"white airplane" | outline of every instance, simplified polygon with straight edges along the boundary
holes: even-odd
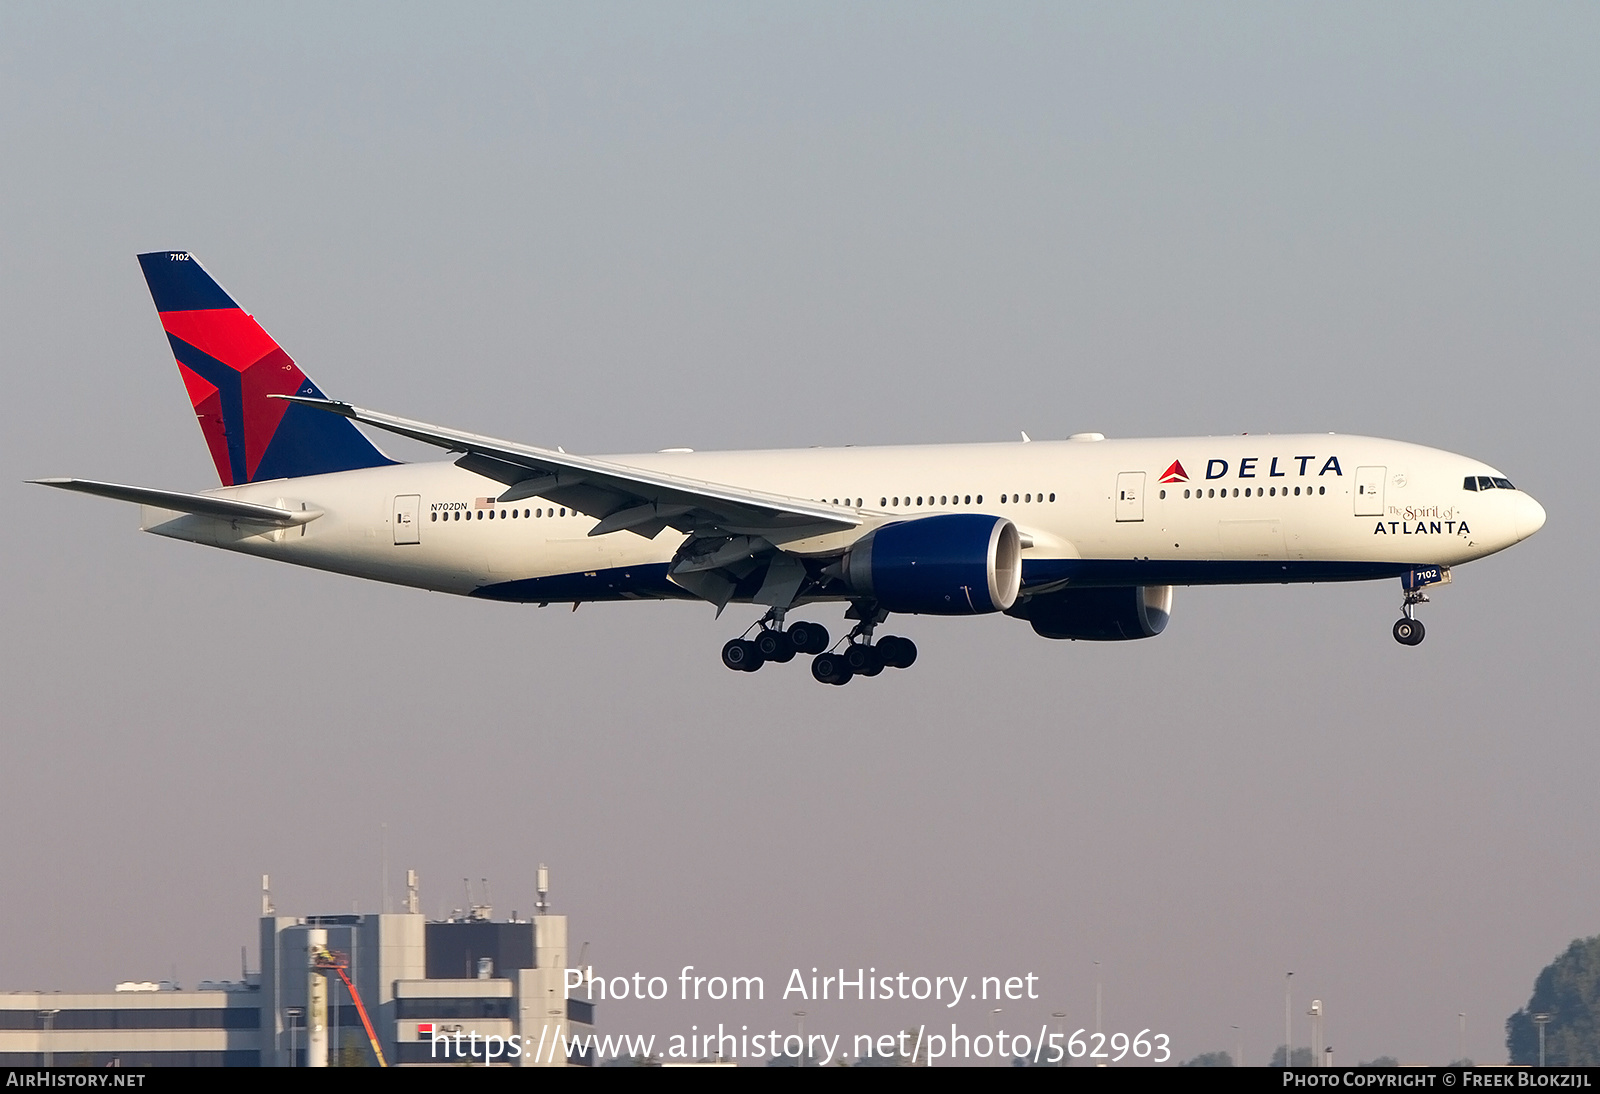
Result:
[[[224,487],[194,494],[59,477],[39,483],[140,504],[144,531],[358,577],[492,600],[536,603],[676,599],[764,606],[765,615],[722,649],[727,667],[748,671],[808,653],[816,679],[832,685],[912,664],[917,650],[907,638],[874,635],[890,614],[977,615],[1004,611],[1050,639],[1121,640],[1157,636],[1169,621],[1174,586],[1401,579],[1404,605],[1392,635],[1404,645],[1421,643],[1425,629],[1413,613],[1429,586],[1450,581],[1453,567],[1504,549],[1538,531],[1544,509],[1494,468],[1470,458],[1403,442],[1333,434],[1114,440],[1089,432],[1062,441],[697,453],[686,449],[620,456],[584,457],[407,420],[328,399],[186,251],[138,256]],[[443,463],[399,463],[383,455],[353,423],[360,422],[458,454]],[[842,601],[855,627],[837,644],[820,623],[785,620],[798,606]]]

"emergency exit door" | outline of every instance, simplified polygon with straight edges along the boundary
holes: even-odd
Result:
[[[1144,520],[1144,493],[1145,471],[1119,473],[1117,480],[1116,507],[1116,522],[1136,522]]]
[[[1385,514],[1384,498],[1386,467],[1380,466],[1367,466],[1357,468],[1354,502],[1354,516],[1381,516]]]
[[[392,509],[393,519],[393,541],[395,545],[420,544],[420,532],[419,516],[420,508],[420,495],[404,495],[395,497]]]

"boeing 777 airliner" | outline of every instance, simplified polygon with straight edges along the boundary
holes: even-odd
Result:
[[[759,605],[766,614],[722,649],[726,666],[748,672],[807,653],[817,680],[835,685],[913,663],[917,648],[905,637],[875,635],[891,614],[976,615],[1003,611],[1055,639],[1118,640],[1154,637],[1168,625],[1174,586],[1400,579],[1404,604],[1392,635],[1407,646],[1424,639],[1413,609],[1460,564],[1500,551],[1533,534],[1546,521],[1543,508],[1499,471],[1474,459],[1404,442],[1331,434],[1114,440],[1089,432],[1064,441],[705,453],[682,450],[588,458],[404,419],[328,399],[186,251],[140,254],[141,266],[223,486],[199,494],[74,479],[37,479],[44,484],[141,504],[144,531],[364,578],[492,600],[535,603],[670,599]],[[382,455],[354,422],[409,437],[454,454],[445,462],[401,463]],[[836,644],[820,623],[785,620],[797,607],[844,602],[854,627]]]

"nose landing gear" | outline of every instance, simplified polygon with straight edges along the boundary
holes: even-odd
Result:
[[[1415,605],[1429,602],[1429,598],[1423,590],[1428,586],[1451,583],[1451,573],[1448,567],[1437,566],[1415,567],[1401,575],[1403,594],[1403,617],[1394,624],[1392,631],[1395,640],[1402,645],[1417,646],[1424,640],[1426,630],[1421,621],[1415,618]]]

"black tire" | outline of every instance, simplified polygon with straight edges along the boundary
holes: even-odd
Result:
[[[793,624],[789,627],[787,634],[796,652],[807,654],[820,654],[827,649],[830,643],[830,637],[825,627],[813,622],[801,621]]]
[[[838,685],[848,682],[853,674],[842,656],[825,652],[816,656],[812,663],[812,675],[820,682]]]
[[[1393,634],[1396,641],[1404,645],[1413,646],[1420,644],[1425,636],[1425,628],[1421,622],[1413,619],[1403,618],[1394,623]]]
[[[754,642],[735,638],[725,644],[722,651],[722,660],[725,666],[736,671],[756,671],[761,667],[763,660]]]
[[[862,643],[853,643],[844,651],[844,660],[852,674],[870,677],[878,675],[883,669],[885,665],[884,657],[877,647]]]
[[[917,658],[917,648],[911,640],[898,636],[886,636],[877,643],[883,662],[888,667],[903,669],[911,666]]]
[[[789,636],[783,632],[773,629],[764,629],[754,641],[758,652],[764,660],[779,663],[786,663],[794,658],[796,651],[795,647]]]

